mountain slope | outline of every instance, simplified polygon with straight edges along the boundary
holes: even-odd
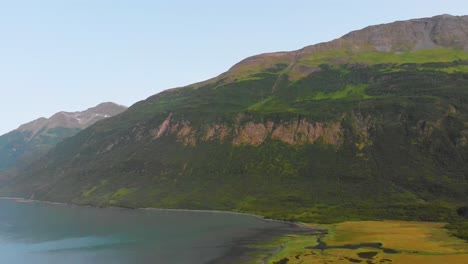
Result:
[[[433,220],[445,220],[453,216],[453,208],[467,202],[468,186],[468,18],[445,15],[375,26],[350,33],[337,40],[307,47],[297,51],[258,55],[238,63],[227,72],[213,79],[186,87],[168,90],[135,104],[122,114],[102,121],[57,145],[51,152],[27,168],[0,189],[0,194],[102,206],[158,207],[229,210],[251,212],[278,218],[308,221],[333,221],[351,219],[387,218]]]
[[[0,137],[0,171],[11,168],[17,164],[19,160],[23,161],[33,159],[42,153],[44,153],[51,148],[64,139],[72,136],[84,129],[100,120],[119,114],[127,109],[126,107],[111,103],[103,103],[81,112],[60,112],[55,114],[49,118],[41,118],[20,126],[19,128],[1,136]]]

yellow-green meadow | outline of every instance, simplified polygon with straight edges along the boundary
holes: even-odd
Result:
[[[411,264],[426,263],[468,263],[468,244],[463,240],[450,236],[443,223],[396,221],[354,221],[328,225],[321,225],[307,224],[307,225],[325,228],[328,232],[322,235],[291,235],[276,240],[269,245],[263,245],[264,248],[278,248],[278,250],[269,256],[257,253],[257,263],[279,264],[334,263],[356,263],[371,264],[406,263]]]

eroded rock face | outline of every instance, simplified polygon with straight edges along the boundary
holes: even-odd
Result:
[[[301,120],[277,125],[274,129],[272,133],[272,138],[277,139],[289,144],[312,144],[320,138],[326,143],[337,146],[341,145],[343,136],[340,122],[326,123],[314,122],[310,122],[305,119],[301,119]]]
[[[172,112],[163,122],[158,128],[158,129],[153,130],[152,133],[155,138],[158,138],[162,136],[168,129],[169,128],[172,117]]]
[[[267,135],[267,131],[266,127],[262,124],[257,124],[252,122],[248,122],[238,130],[238,132],[233,141],[233,144],[236,145],[248,144],[249,145],[257,145],[261,144],[265,140]]]
[[[217,140],[223,140],[231,133],[231,129],[224,125],[219,124],[215,124],[211,126],[210,126],[207,131],[205,136],[203,139],[204,141]]]
[[[197,131],[190,126],[190,122],[186,121],[180,121],[180,122],[176,124],[176,125],[178,129],[176,129],[178,141],[183,143],[184,145],[195,146],[196,142],[195,133]]]
[[[195,129],[188,120],[174,121],[171,113],[158,127],[151,132],[155,139],[171,134],[176,136],[179,142],[188,146],[195,146],[198,141],[223,141],[230,138],[233,145],[237,146],[242,145],[259,145],[269,138],[281,141],[288,144],[314,144],[317,140],[322,139],[322,142],[339,147],[343,142],[343,131],[341,121],[330,122],[326,123],[317,122],[313,122],[303,118],[292,121],[288,121],[276,123],[272,121],[267,121],[264,123],[258,123],[251,121],[242,122],[245,117],[241,113],[237,116],[235,124],[230,127],[225,124],[213,124],[204,129]],[[196,132],[201,130],[201,134]]]
[[[353,121],[353,125],[354,133],[357,135],[355,144],[359,152],[365,148],[373,144],[370,138],[370,131],[372,127],[372,120],[371,116],[365,116],[365,117],[360,113],[353,113],[352,117]]]
[[[184,145],[188,145],[193,146],[196,144],[196,140],[195,136],[196,134],[196,130],[192,128],[190,122],[185,120],[177,121],[173,121],[173,114],[171,113],[161,124],[157,129],[152,129],[151,133],[154,139],[157,139],[163,136],[163,135],[174,134],[177,136],[179,142],[183,143]]]

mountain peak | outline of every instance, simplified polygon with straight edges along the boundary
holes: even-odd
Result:
[[[295,80],[295,76],[303,77],[317,70],[320,64],[341,64],[357,62],[364,62],[356,58],[356,54],[369,53],[378,53],[399,54],[407,52],[412,53],[429,49],[437,48],[464,51],[468,51],[468,16],[455,16],[445,14],[432,17],[415,19],[370,26],[362,29],[350,32],[339,38],[331,41],[308,46],[296,51],[261,54],[247,58],[235,65],[221,77],[239,78],[239,76],[253,74],[282,65],[289,68],[289,75]],[[449,58],[450,62],[454,58]]]
[[[48,119],[43,117],[28,123],[22,125],[16,130],[21,131],[30,131],[32,136],[33,136],[45,128],[55,128],[59,127],[84,129],[102,119],[116,115],[126,110],[127,107],[110,102],[105,102],[84,111],[68,112],[62,111],[53,115]]]
[[[447,18],[451,18],[458,17],[450,14],[441,14],[443,15],[439,15],[432,17],[434,18],[438,17]]]
[[[114,110],[120,111],[121,109],[125,109],[128,107],[112,102],[103,102],[94,107],[88,109],[88,110],[103,111],[116,111]]]
[[[76,134],[80,131],[90,126],[98,121],[119,114],[128,108],[111,102],[105,102],[84,111],[70,112],[61,111],[48,118],[41,117],[31,122],[22,125],[17,129],[0,136],[0,172],[11,168],[19,164],[26,164],[29,160],[42,155],[55,145],[63,140]]]
[[[428,18],[424,18],[401,21],[397,21],[392,23],[370,26],[363,29],[351,32],[343,36],[341,39],[344,43],[357,45],[359,49],[368,48],[372,48],[379,52],[392,52],[417,51],[423,49],[438,47],[455,48],[468,50],[468,16],[454,16],[445,14]]]

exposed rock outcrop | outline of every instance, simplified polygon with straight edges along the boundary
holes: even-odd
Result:
[[[198,130],[191,126],[190,122],[186,120],[177,121],[173,119],[173,115],[169,114],[167,118],[155,129],[151,131],[154,139],[171,134],[176,136],[179,142],[189,146],[195,146],[198,141],[212,141],[217,140],[222,141],[228,138],[232,138],[232,144],[237,146],[242,145],[259,145],[269,138],[277,140],[290,144],[314,144],[317,140],[322,139],[324,143],[339,147],[343,142],[343,131],[341,121],[330,122],[326,123],[309,121],[305,118],[300,118],[296,120],[280,122],[267,121],[264,123],[259,123],[243,120],[245,117],[242,113],[237,116],[235,124],[231,127],[225,124],[214,124],[205,129],[200,134],[196,134]]]

